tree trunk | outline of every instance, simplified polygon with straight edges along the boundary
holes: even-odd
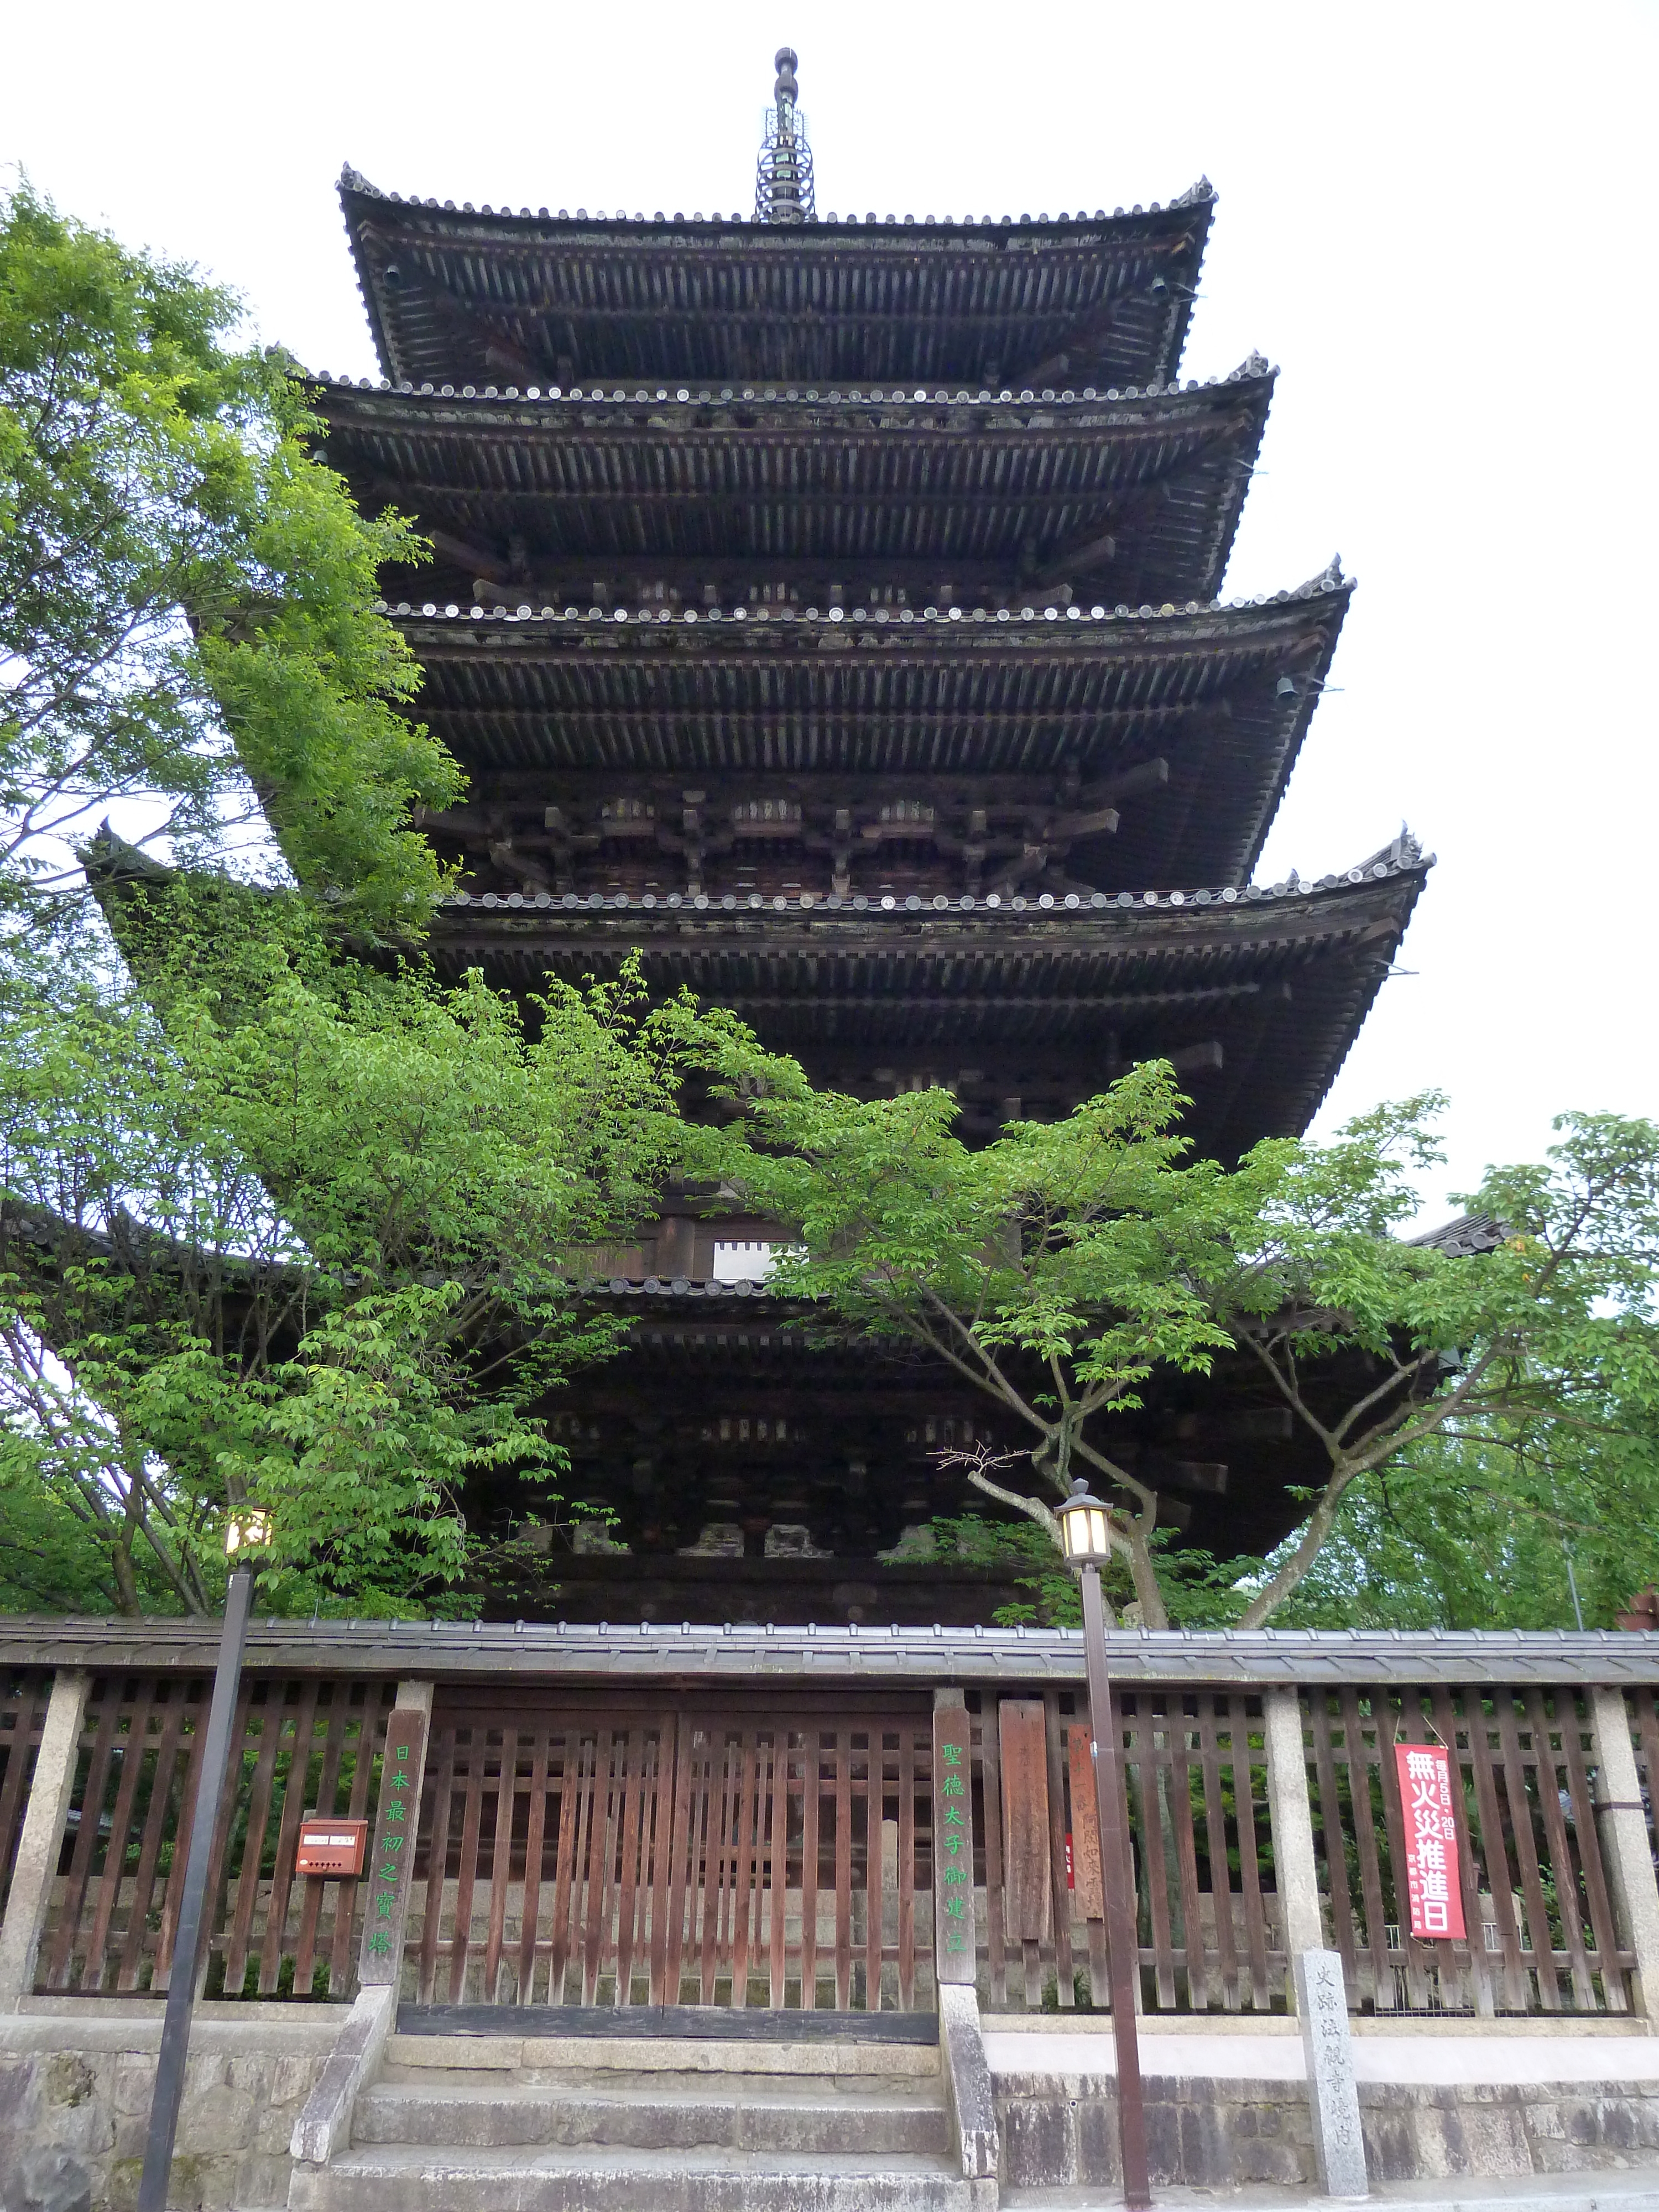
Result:
[[[1294,1553],[1246,1607],[1236,1626],[1243,1630],[1261,1627],[1294,1590],[1310,1569],[1334,1528],[1341,1498],[1358,1470],[1338,1468],[1316,1503]]]
[[[1166,1630],[1170,1624],[1150,1542],[1137,1523],[1133,1528],[1130,1538],[1130,1567],[1144,1626],[1150,1630]]]

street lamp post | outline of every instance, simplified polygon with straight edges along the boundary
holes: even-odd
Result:
[[[250,1510],[229,1523],[225,1548],[235,1564],[229,1579],[218,1660],[198,1777],[177,1936],[173,1955],[137,2212],[165,2212],[188,2052],[209,1863],[228,1765],[256,1565],[246,1555],[268,1540],[267,1516]]]
[[[1058,1515],[1066,1559],[1079,1571],[1101,1855],[1118,2094],[1121,2153],[1126,2205],[1133,2212],[1145,2212],[1151,2201],[1136,2014],[1139,1965],[1134,1880],[1117,1729],[1108,1668],[1099,1571],[1110,1557],[1106,1510],[1079,1478]]]

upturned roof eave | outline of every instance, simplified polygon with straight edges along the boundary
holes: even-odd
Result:
[[[347,164],[337,185],[360,288],[382,372],[392,380],[406,374],[375,260],[367,250],[366,233],[392,227],[478,248],[598,246],[619,252],[684,245],[726,251],[749,262],[854,252],[872,257],[901,241],[907,249],[985,251],[989,245],[1079,246],[1096,238],[1103,249],[1168,252],[1189,240],[1180,281],[1159,310],[1161,337],[1148,350],[1149,365],[1162,377],[1176,374],[1182,354],[1216,195],[1206,179],[1167,203],[1048,222],[1007,217],[986,222],[840,221],[821,217],[800,225],[768,226],[744,216],[605,217],[475,208],[383,192]],[[456,301],[464,314],[474,305]]]
[[[1006,663],[1011,703],[1029,655],[1086,670],[1103,663],[1165,665],[1171,695],[1157,700],[1143,683],[1133,701],[1068,703],[1105,726],[1125,715],[1200,711],[1228,695],[1237,677],[1199,691],[1188,682],[1194,656],[1213,650],[1255,653],[1296,672],[1291,691],[1269,700],[1249,740],[1252,790],[1231,835],[1226,865],[1234,884],[1243,882],[1260,853],[1331,665],[1352,586],[1334,565],[1306,585],[1253,601],[1107,609],[924,611],[911,619],[881,610],[641,610],[612,617],[596,609],[499,610],[402,602],[387,609],[428,670],[453,669],[453,698],[434,680],[424,711],[435,729],[461,713],[483,724],[508,708],[487,696],[488,670],[542,662],[622,722],[647,714],[635,676],[648,659],[654,682],[702,686],[756,683],[763,668],[774,693],[782,671],[793,668],[807,693],[842,696],[833,720],[904,732],[904,714],[891,681],[908,666],[925,690],[930,667],[953,663],[975,702],[961,711],[964,733],[987,714],[1009,714],[988,692],[988,661]],[[973,743],[978,762],[917,756],[883,766],[904,774],[1000,773],[996,743]],[[833,767],[836,745],[805,723],[792,743],[800,757],[773,764],[784,774]],[[884,696],[866,710],[844,696],[848,667],[881,665]],[[509,767],[518,734],[465,753],[468,769]],[[754,702],[709,692],[690,713],[741,715]],[[653,759],[647,744],[635,764],[611,759],[614,773],[668,771],[677,763]],[[512,715],[553,714],[518,677]],[[1021,750],[1026,772],[1050,773],[1052,745]],[[684,752],[685,768],[713,774],[714,763]],[[680,661],[677,650],[695,635],[691,659]]]
[[[873,957],[884,957],[882,931],[908,932],[923,921],[944,940],[980,943],[1003,935],[1012,946],[1060,933],[1076,942],[1135,942],[1176,933],[1172,941],[1200,945],[1214,937],[1279,939],[1288,921],[1299,940],[1342,927],[1346,910],[1358,902],[1371,905],[1409,883],[1413,902],[1436,860],[1409,841],[1365,862],[1304,882],[1297,877],[1275,885],[1115,893],[1016,900],[994,895],[878,899],[726,894],[696,901],[680,895],[600,895],[449,894],[439,902],[437,914],[447,920],[466,915],[468,927],[520,934],[556,927],[561,937],[598,929],[610,936],[661,929],[682,943],[742,927],[749,935],[803,922],[819,936],[869,940]]]
[[[1086,599],[1091,570],[1158,577],[1182,600],[1213,599],[1231,551],[1269,412],[1276,372],[1255,356],[1224,377],[1127,396],[1110,391],[1006,403],[978,395],[892,403],[841,392],[728,403],[632,394],[446,391],[311,379],[308,394],[330,432],[328,455],[368,510],[389,501],[462,546],[480,545],[471,569],[453,549],[440,564],[462,575],[461,596],[491,605],[474,574],[505,575],[506,538],[527,527],[541,544],[536,564],[550,572],[599,560],[647,573],[654,561],[670,575],[744,568],[772,578],[779,558],[878,577],[885,562],[907,577],[929,561],[981,582],[987,566],[1012,593],[1028,530],[1042,532],[1045,572],[1082,553],[1077,583]],[[1105,528],[1115,541],[1109,556],[1093,540]],[[520,588],[504,581],[493,587],[507,600]]]
[[[678,489],[693,508],[708,498],[708,448],[782,457],[834,448],[880,471],[880,484],[853,481],[860,471],[838,465],[834,482],[786,457],[759,459],[722,484],[721,497],[822,516],[880,499],[903,510],[916,498],[932,507],[958,499],[969,513],[989,499],[1012,510],[1035,500],[1051,511],[1059,502],[1102,521],[1166,487],[1177,511],[1132,523],[1114,563],[1168,538],[1194,543],[1179,593],[1211,599],[1225,569],[1268,415],[1277,372],[1255,356],[1224,377],[1125,394],[1111,389],[1006,403],[981,392],[879,403],[850,390],[744,401],[661,397],[650,388],[585,394],[465,387],[460,392],[311,378],[308,396],[331,433],[330,455],[367,506],[389,499],[442,524],[447,505],[466,512],[505,501],[516,520],[544,501],[619,508]],[[691,556],[667,544],[653,551],[645,523],[640,544],[588,553],[637,567],[658,557],[681,569]],[[889,480],[889,456],[907,444],[915,447],[915,482]],[[894,558],[983,561],[996,557],[984,550],[896,553]],[[823,552],[862,571],[879,570],[882,555]],[[709,562],[749,559],[763,570],[766,553],[715,549]],[[595,448],[599,457],[580,468],[556,456]],[[418,482],[400,500],[398,482],[410,473]],[[581,559],[581,549],[567,545],[560,560]]]

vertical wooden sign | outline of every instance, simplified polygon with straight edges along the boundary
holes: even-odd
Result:
[[[998,1705],[1000,1760],[1003,1806],[1005,1930],[1012,1941],[1042,1942],[1051,1932],[1052,1857],[1047,1766],[1046,1711],[1042,1700],[1006,1698]]]
[[[1067,1723],[1069,1780],[1072,1814],[1071,1856],[1075,1914],[1082,1919],[1104,1921],[1104,1903],[1097,1789],[1091,1731],[1086,1718],[1076,1715]]]
[[[428,1732],[428,1714],[419,1708],[398,1705],[388,1715],[374,1849],[366,1872],[368,1892],[359,1967],[359,1986],[396,1984],[401,1975],[404,1931],[416,1845]],[[441,1842],[436,1856],[436,1878],[442,1880]]]
[[[965,1705],[936,1705],[933,1736],[933,1852],[935,1925],[935,1975],[940,1984],[973,1984],[976,1977],[976,1927],[975,1910],[970,1725]]]

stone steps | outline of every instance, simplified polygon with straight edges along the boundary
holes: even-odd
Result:
[[[425,2042],[399,2036],[396,2056],[356,2099],[350,2146],[325,2165],[295,2166],[289,2212],[966,2212],[986,2201],[987,2184],[969,2185],[953,2158],[936,2051],[893,2051],[889,2069],[879,2045],[792,2046],[787,2071],[777,2063],[785,2053],[748,2040],[641,2050],[638,2042],[570,2042],[538,2052],[556,2063],[507,2065],[459,2037]]]
[[[945,2118],[937,2084],[881,2087],[856,2076],[839,2088],[830,2081],[752,2075],[566,2073],[556,2076],[510,2079],[410,2069],[400,2079],[385,2078],[359,2096],[353,2127],[353,2148],[397,2144],[489,2148],[586,2145],[646,2149],[719,2148],[758,2152],[943,2155],[947,2147]]]
[[[944,2159],[805,2151],[741,2154],[708,2148],[659,2150],[586,2147],[441,2149],[426,2145],[389,2144],[355,2148],[327,2166],[296,2170],[289,2212],[969,2212],[971,2185],[949,2172]]]

